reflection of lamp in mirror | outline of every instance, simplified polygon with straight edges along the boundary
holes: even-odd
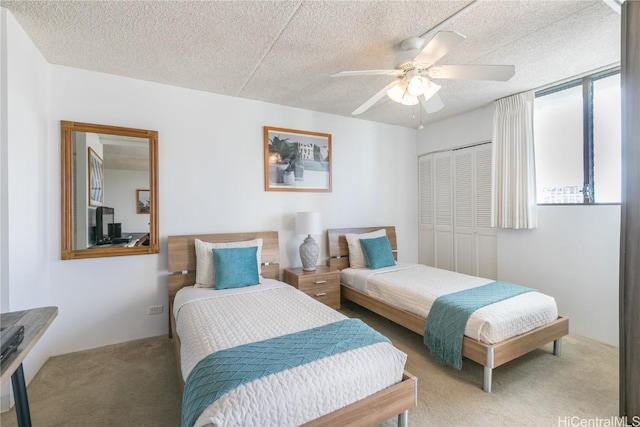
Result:
[[[299,250],[304,272],[305,271],[315,271],[319,253],[319,246],[311,236],[313,234],[321,234],[322,230],[320,217],[320,213],[316,212],[298,212],[296,216],[296,234],[308,235],[300,246]]]

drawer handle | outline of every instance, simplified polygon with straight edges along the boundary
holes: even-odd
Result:
[[[325,280],[318,280],[320,281],[316,281],[315,284],[319,285],[320,284],[324,284],[328,282]]]
[[[315,296],[318,297],[325,296],[328,294],[325,292],[321,292],[323,293],[316,293]]]

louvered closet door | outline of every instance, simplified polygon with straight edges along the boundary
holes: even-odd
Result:
[[[475,147],[474,156],[474,169],[475,183],[474,190],[475,218],[476,222],[475,231],[475,275],[496,280],[497,278],[497,230],[491,227],[491,201],[492,150],[491,143]]]
[[[497,255],[496,230],[490,227],[491,213],[491,143],[453,151],[454,165],[454,265],[457,272],[493,279],[497,277]]]
[[[449,270],[453,270],[454,265],[453,260],[453,196],[452,159],[451,151],[442,153],[433,154],[434,170],[434,263],[435,267]]]
[[[419,258],[419,263],[429,266],[435,266],[434,239],[434,194],[433,190],[434,178],[433,155],[419,157]]]
[[[466,274],[472,275],[476,275],[475,242],[474,233],[475,229],[474,188],[474,148],[465,148],[467,149],[455,150],[453,153],[454,171],[453,175],[454,179],[454,263],[455,271]]]
[[[492,279],[497,279],[497,255],[496,230],[490,227],[491,205],[491,143],[463,149],[423,156],[419,158],[419,183],[420,208],[419,240],[419,261],[426,265]]]

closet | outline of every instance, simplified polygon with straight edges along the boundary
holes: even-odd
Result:
[[[427,265],[491,279],[495,279],[497,275],[497,261],[496,230],[491,227],[491,142],[449,151],[429,154],[419,157],[419,262]]]

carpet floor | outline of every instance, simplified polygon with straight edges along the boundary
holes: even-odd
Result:
[[[418,377],[418,406],[409,413],[410,426],[568,426],[600,419],[611,420],[618,412],[618,349],[580,336],[570,335],[563,340],[562,357],[551,355],[552,346],[548,345],[494,370],[492,393],[482,392],[483,367],[466,360],[461,371],[457,371],[434,363],[422,343],[422,337],[351,303],[345,303],[341,311],[347,316],[360,318],[391,339],[398,348],[408,354],[407,370]],[[28,387],[32,424],[37,427],[113,426],[122,427],[175,427],[179,425],[181,399],[176,365],[171,342],[165,337],[155,337],[54,357],[48,360]],[[0,415],[0,426],[5,427],[17,426],[14,408]],[[384,426],[395,425],[390,419]]]

